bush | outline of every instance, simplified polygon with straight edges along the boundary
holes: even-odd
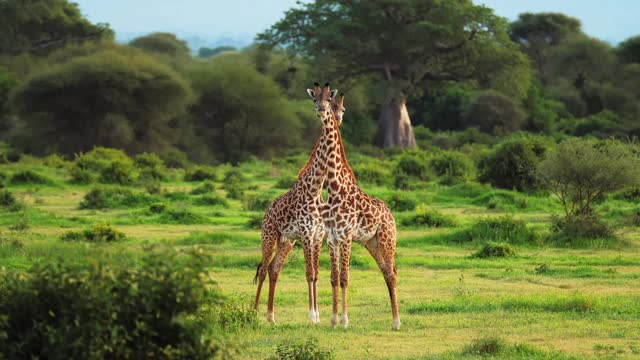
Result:
[[[99,178],[100,182],[105,183],[124,185],[132,184],[134,178],[133,175],[133,167],[130,162],[118,161],[113,161],[104,167],[100,172],[100,176]]]
[[[213,309],[213,321],[218,327],[226,331],[235,331],[250,328],[257,328],[260,323],[257,316],[257,312],[251,307],[246,305],[242,305],[234,302],[227,302],[218,306]]]
[[[227,200],[217,195],[204,195],[194,199],[193,203],[196,205],[207,206],[217,206],[219,205],[225,208],[229,206]]]
[[[261,229],[263,220],[264,220],[264,215],[262,214],[253,214],[255,215],[251,215],[245,226],[250,229]]]
[[[515,256],[515,250],[507,243],[501,243],[487,242],[482,248],[472,255],[472,257],[477,258],[483,258],[506,257],[510,257]]]
[[[184,176],[184,181],[193,182],[209,180],[214,181],[216,180],[216,173],[215,169],[208,167],[196,167],[186,172]]]
[[[416,151],[405,151],[397,160],[394,170],[394,176],[399,175],[403,175],[425,181],[428,179],[428,170],[426,157],[423,153]]]
[[[272,196],[258,195],[249,195],[244,198],[244,209],[248,211],[264,211],[270,206],[274,199]]]
[[[526,114],[514,100],[507,96],[494,91],[487,91],[482,93],[475,99],[471,103],[467,108],[463,121],[463,127],[467,128],[472,127],[476,127],[484,132],[496,135],[505,135],[522,129],[525,124],[526,118]]]
[[[126,239],[126,235],[122,232],[114,228],[111,224],[105,223],[100,223],[92,225],[92,228],[79,232],[72,231],[64,233],[61,237],[61,240],[70,241],[84,241],[98,243],[120,242]]]
[[[571,217],[562,217],[553,215],[551,218],[551,227],[550,225],[551,234],[549,239],[553,242],[569,246],[573,245],[581,240],[588,239],[611,239],[615,238],[613,230],[609,225],[596,215],[581,217],[569,216]]]
[[[200,214],[194,213],[186,209],[170,209],[162,213],[158,218],[158,222],[162,224],[180,224],[187,225],[209,223],[208,219]]]
[[[227,192],[227,197],[233,199],[240,199],[242,198],[247,187],[247,182],[244,176],[240,170],[236,168],[232,168],[225,173],[224,184],[224,188]]]
[[[133,161],[121,150],[97,147],[91,151],[83,154],[77,155],[71,170],[72,181],[79,183],[89,183],[98,180],[105,183],[130,184],[134,180],[133,167]]]
[[[10,182],[15,185],[22,184],[48,184],[52,182],[51,180],[37,173],[30,170],[23,170],[12,175]]]
[[[57,154],[52,154],[43,158],[43,164],[50,167],[58,168],[62,168],[67,167],[69,163],[66,159],[61,156]]]
[[[529,191],[537,189],[541,187],[540,179],[536,174],[538,165],[543,159],[547,150],[546,143],[539,138],[533,137],[520,137],[514,139],[508,140],[497,146],[494,151],[481,160],[479,166],[479,175],[478,179],[482,182],[489,183],[496,187],[510,190]]]
[[[431,158],[429,165],[433,172],[438,176],[448,177],[461,179],[469,177],[473,171],[474,167],[472,163],[465,154],[454,151],[445,151]]]
[[[374,163],[366,163],[354,166],[353,170],[355,175],[358,180],[368,184],[383,185],[388,184],[390,179],[390,175],[388,170],[382,168],[378,165]]]
[[[160,157],[155,154],[151,153],[143,153],[136,156],[134,163],[135,168],[140,169],[140,178],[147,179],[161,180],[166,178],[166,171],[165,166],[163,161]]]
[[[195,316],[199,308],[209,299],[220,298],[217,292],[207,289],[208,283],[202,274],[206,273],[207,260],[201,255],[194,253],[186,257],[167,251],[152,251],[135,266],[114,266],[96,261],[95,265],[71,265],[65,262],[37,263],[28,270],[26,275],[20,272],[9,273],[3,277],[0,294],[0,313],[6,316],[6,321],[0,321],[0,349],[0,356],[9,359],[28,358],[93,359],[155,358],[207,359],[213,357],[220,348],[210,342],[203,332],[204,326],[196,321],[178,320]]]
[[[20,209],[21,208],[21,204],[15,197],[8,189],[0,189],[0,207],[6,209],[13,210],[11,211],[16,211]]]
[[[183,152],[175,148],[171,148],[161,155],[162,160],[163,160],[166,167],[171,168],[186,168],[189,163],[187,155]]]
[[[199,186],[194,188],[190,193],[192,195],[198,195],[207,194],[213,192],[215,189],[215,184],[209,181],[206,181]]]
[[[104,209],[124,207],[136,207],[148,205],[157,200],[156,197],[143,193],[138,193],[128,189],[116,187],[112,188],[95,188],[86,194],[79,205],[80,209]]]
[[[295,183],[296,183],[298,179],[297,176],[291,175],[287,175],[279,177],[274,186],[276,188],[283,189],[287,189],[292,188]]]
[[[394,211],[407,211],[414,210],[416,206],[416,202],[414,197],[402,192],[398,192],[392,194],[386,201],[387,206]]]
[[[271,360],[329,360],[335,358],[334,354],[329,350],[323,350],[319,347],[317,338],[310,338],[304,343],[285,343],[277,346],[276,354],[269,358]]]
[[[504,216],[497,218],[487,218],[480,220],[467,229],[459,232],[452,235],[452,241],[459,243],[472,242],[483,242],[492,241],[518,245],[541,245],[540,237],[535,231],[527,227],[526,223],[522,220],[517,220],[510,216]]]
[[[154,203],[149,206],[149,211],[152,213],[160,213],[164,212],[167,208],[167,205],[163,203]]]
[[[449,217],[434,209],[430,209],[425,205],[421,204],[416,207],[416,215],[403,219],[402,224],[405,226],[409,226],[422,225],[430,227],[451,227],[456,225],[456,224],[453,218]]]

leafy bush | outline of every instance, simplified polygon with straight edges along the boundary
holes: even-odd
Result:
[[[208,219],[204,216],[190,211],[186,209],[170,209],[163,212],[158,218],[158,222],[162,224],[181,224],[186,225],[207,223]]]
[[[10,359],[27,358],[110,359],[125,358],[174,358],[207,359],[213,357],[220,349],[203,334],[204,326],[196,321],[180,320],[194,315],[207,300],[220,298],[217,292],[207,289],[207,281],[202,274],[206,273],[207,259],[195,252],[187,257],[168,251],[150,251],[135,267],[130,265],[119,267],[98,262],[90,266],[71,265],[65,262],[37,263],[25,273],[9,273],[3,276],[0,294],[0,313],[6,316],[6,321],[0,321],[0,332],[6,336],[0,337],[0,356]]]
[[[212,192],[215,190],[215,186],[213,182],[209,181],[205,181],[205,182],[201,184],[201,185],[194,188],[190,193],[190,194],[194,195],[198,195],[207,194]]]
[[[519,245],[540,245],[541,241],[539,235],[533,230],[527,227],[526,223],[522,220],[517,220],[510,216],[505,216],[497,218],[488,218],[482,219],[470,226],[469,228],[456,233],[452,234],[451,240],[458,243],[473,242],[480,242],[493,241]]]
[[[246,227],[250,229],[261,229],[263,220],[264,220],[264,215],[262,214],[254,214],[249,217],[249,219],[246,224]]]
[[[425,181],[428,179],[428,169],[426,157],[424,153],[416,151],[406,151],[399,157],[398,157],[396,165],[394,169],[394,176],[399,175],[403,175]]]
[[[421,204],[416,207],[416,215],[403,219],[402,224],[405,226],[424,225],[430,227],[451,227],[456,225],[456,224],[453,218],[449,217],[434,209],[429,209],[425,204]]]
[[[258,319],[256,311],[250,306],[244,304],[240,304],[232,301],[227,301],[213,309],[213,321],[218,327],[226,331],[235,331],[250,328],[257,328],[260,323]]]
[[[6,209],[8,209],[12,211],[17,211],[21,209],[22,205],[11,192],[7,189],[0,189],[0,207]]]
[[[103,183],[126,185],[130,184],[134,181],[133,171],[133,167],[130,161],[127,162],[123,161],[113,161],[107,165],[100,171],[100,175],[99,180]]]
[[[240,169],[232,168],[225,173],[224,184],[224,188],[227,193],[227,197],[233,199],[240,199],[242,198],[247,187],[247,181]]]
[[[297,181],[297,176],[291,175],[286,175],[284,176],[280,176],[276,182],[277,183],[273,186],[276,188],[283,189],[288,189],[292,187]]]
[[[278,345],[275,354],[268,359],[272,360],[329,360],[335,358],[334,354],[329,350],[324,350],[319,347],[318,340],[315,338],[309,338],[306,342],[302,343],[301,342],[295,343],[291,342]]]
[[[244,209],[248,211],[264,211],[270,206],[274,199],[272,196],[264,195],[249,195],[244,198]]]
[[[112,242],[118,242],[126,239],[126,235],[122,232],[114,228],[111,224],[105,223],[100,223],[98,224],[94,224],[92,227],[81,232],[72,231],[64,233],[61,237],[61,240],[70,241],[84,241],[97,243]]]
[[[580,217],[561,217],[555,215],[551,217],[551,224],[550,228],[551,232],[549,240],[553,242],[569,246],[584,239],[611,239],[615,238],[613,229],[599,217],[595,215]]]
[[[474,168],[472,163],[465,154],[454,151],[444,151],[430,158],[429,165],[433,172],[438,176],[442,176],[462,179],[470,176]]]
[[[10,183],[15,185],[22,184],[48,184],[52,182],[51,180],[33,171],[29,170],[24,170],[13,174],[11,178]]]
[[[541,184],[540,180],[536,173],[538,165],[544,157],[547,150],[547,145],[542,139],[535,137],[518,137],[504,142],[497,146],[494,151],[481,160],[479,166],[479,175],[478,179],[482,182],[490,183],[495,187],[511,190],[515,189],[519,191],[528,191],[540,188]]]
[[[152,213],[160,213],[164,212],[167,208],[167,205],[163,203],[154,203],[149,206],[149,211]]]
[[[58,168],[63,168],[67,166],[68,166],[69,162],[64,158],[58,154],[52,154],[47,156],[42,159],[44,165],[51,167]]]
[[[228,207],[229,205],[226,199],[221,197],[217,195],[204,195],[194,199],[193,203],[196,205],[207,206],[215,206],[219,205],[223,207]]]
[[[184,176],[184,181],[193,182],[209,180],[214,181],[216,180],[216,173],[215,169],[208,167],[197,167],[187,171]]]
[[[479,258],[509,257],[515,256],[515,250],[507,243],[501,243],[487,242],[482,248],[475,253],[472,257]]]
[[[389,183],[390,177],[388,170],[382,168],[378,165],[374,163],[363,163],[365,164],[360,164],[353,167],[354,175],[355,173],[357,180],[365,183],[379,185],[384,185]]]
[[[97,147],[91,151],[83,154],[77,155],[71,170],[72,181],[80,183],[89,183],[99,179],[102,182],[107,183],[128,184],[132,182],[134,178],[133,169],[133,161],[121,150]]]
[[[158,155],[151,153],[144,153],[137,155],[134,161],[134,166],[140,170],[140,178],[161,180],[166,177],[166,172],[164,162]]]
[[[416,205],[416,200],[411,196],[405,193],[401,192],[396,192],[391,195],[386,201],[386,203],[391,210],[396,211],[409,211],[415,209]]]
[[[640,227],[640,208],[635,208],[637,209],[633,209],[629,215],[627,215],[627,217],[624,222],[625,225],[629,226],[633,226]]]
[[[148,194],[135,192],[126,188],[114,187],[103,188],[103,187],[93,189],[85,195],[79,206],[82,209],[104,209],[124,207],[135,207],[144,206],[152,203],[157,200],[157,198]]]
[[[164,162],[165,166],[169,168],[186,168],[189,163],[187,155],[183,152],[179,150],[174,148],[170,148],[170,149],[163,153],[161,157]]]

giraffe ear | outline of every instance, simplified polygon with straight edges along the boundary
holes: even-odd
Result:
[[[313,101],[314,99],[315,101],[315,91],[311,89],[306,89],[307,93]]]
[[[330,92],[330,99],[334,99],[336,95],[338,92],[338,90],[336,89],[332,90]]]

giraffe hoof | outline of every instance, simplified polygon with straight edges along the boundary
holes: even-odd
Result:
[[[320,323],[320,318],[319,311],[316,311],[316,314],[315,323],[318,324]]]
[[[341,319],[341,324],[345,330],[348,326],[348,322],[349,323],[348,317],[347,315],[343,315]]]
[[[312,323],[316,323],[316,312],[314,310],[310,310],[309,313],[309,321]]]
[[[334,329],[338,322],[338,315],[336,314],[332,314],[330,322],[332,329],[333,327]]]
[[[275,317],[273,313],[268,313],[267,316],[267,321],[272,324],[273,324],[277,323],[275,321]]]
[[[400,326],[401,324],[399,319],[394,319],[392,323],[391,331],[392,330],[394,330],[395,331],[400,329]]]

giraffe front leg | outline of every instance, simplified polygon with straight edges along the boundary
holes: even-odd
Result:
[[[309,312],[309,321],[312,323],[316,323],[316,319],[315,302],[316,304],[314,289],[314,280],[315,276],[314,261],[314,250],[313,237],[305,237],[303,240],[303,249],[305,260],[305,269],[308,286]]]
[[[332,307],[331,326],[334,327],[338,324],[338,303],[339,287],[338,289],[340,273],[339,266],[339,247],[337,243],[330,237],[327,242],[329,250],[331,262],[331,272],[332,298]]]
[[[341,324],[344,328],[348,328],[348,315],[347,294],[348,290],[349,274],[349,269],[351,246],[351,240],[349,239],[345,241],[340,243],[340,251],[341,263],[342,267],[340,273],[340,285],[342,289],[342,311]]]
[[[320,319],[318,303],[317,286],[318,281],[319,277],[319,256],[322,244],[323,235],[316,235],[316,241],[314,244],[314,266],[315,274],[313,284],[314,308],[316,317],[315,319],[315,323],[320,323]]]
[[[267,313],[267,320],[271,323],[275,323],[274,308],[274,301],[276,285],[279,274],[285,262],[288,255],[295,243],[295,241],[291,241],[287,239],[281,239],[277,245],[276,253],[269,266],[268,275],[269,273],[269,293]]]

